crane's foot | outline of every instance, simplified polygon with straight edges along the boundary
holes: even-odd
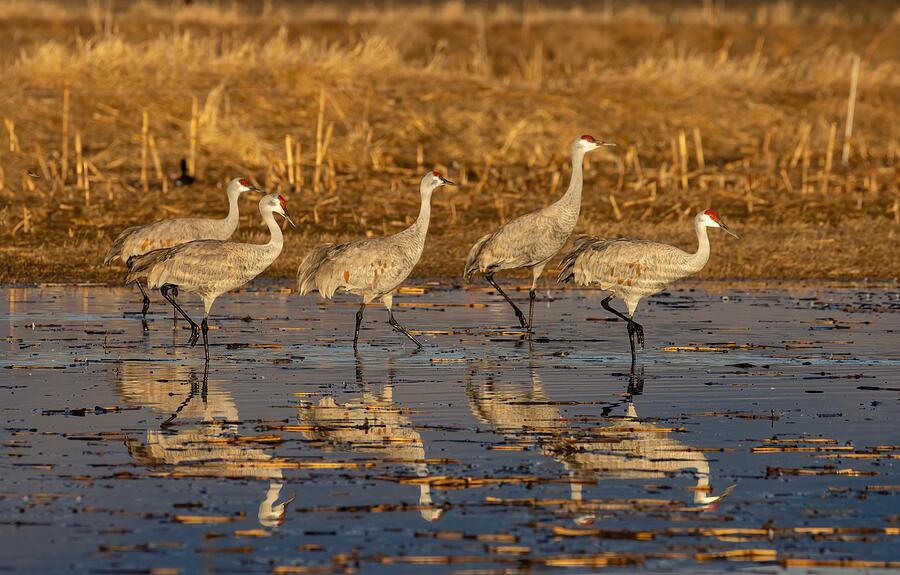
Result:
[[[395,330],[400,332],[413,342],[419,349],[424,347],[415,337],[399,324],[390,311],[389,312],[389,323]]]
[[[190,338],[188,342],[189,347],[193,348],[196,344],[199,338],[200,334],[200,328],[195,324],[191,324],[191,334]]]
[[[147,321],[147,315],[150,305],[150,300],[148,295],[139,281],[136,285],[138,286],[142,295],[142,307],[141,311],[142,323],[142,327],[144,331],[149,331],[149,327]]]
[[[527,320],[522,312],[516,309],[516,316],[522,328],[528,331],[532,330]]]
[[[643,328],[640,324],[634,323],[635,329],[635,334],[637,342],[642,350],[644,349],[645,345],[645,341]]]

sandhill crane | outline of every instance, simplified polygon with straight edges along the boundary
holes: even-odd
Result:
[[[258,191],[246,178],[235,178],[229,182],[226,192],[229,204],[228,215],[223,219],[190,218],[165,219],[146,225],[127,228],[117,237],[105,257],[104,266],[118,259],[131,268],[132,259],[157,249],[167,248],[191,241],[207,239],[216,240],[227,240],[232,236],[239,223],[238,198],[243,192]],[[138,278],[135,282],[143,295],[142,319],[144,330],[148,329],[146,317],[150,302],[149,297]]]
[[[513,309],[522,327],[531,331],[536,284],[547,263],[563,246],[574,229],[580,213],[583,178],[583,160],[586,153],[603,146],[614,146],[614,144],[597,140],[589,135],[583,135],[571,144],[572,175],[567,191],[558,201],[543,209],[526,214],[506,223],[496,231],[479,238],[468,254],[463,277],[468,279],[477,272],[484,274],[486,280],[507,302]],[[530,267],[533,277],[532,285],[529,294],[529,314],[527,322],[522,312],[504,291],[498,286],[493,277],[496,271]]]
[[[242,286],[263,272],[281,253],[283,246],[283,234],[273,215],[277,212],[294,225],[287,212],[285,198],[273,192],[260,199],[259,208],[263,220],[270,231],[270,241],[265,244],[249,244],[218,240],[197,240],[166,249],[155,250],[134,260],[126,281],[130,282],[140,277],[146,277],[150,288],[159,288],[163,297],[173,305],[191,326],[190,347],[195,346],[199,334],[197,325],[178,304],[172,296],[171,291],[176,288],[200,295],[204,304],[204,317],[201,324],[206,361],[209,360],[208,337],[208,314],[215,300],[222,294]]]
[[[728,229],[716,210],[710,209],[697,214],[694,219],[694,226],[698,240],[697,252],[689,253],[669,245],[641,239],[620,239],[608,240],[587,236],[580,237],[570,252],[564,257],[558,282],[567,282],[573,280],[578,285],[599,284],[601,289],[612,293],[600,303],[605,309],[627,322],[633,367],[636,356],[635,340],[644,348],[644,336],[643,327],[632,319],[640,300],[663,290],[672,282],[699,272],[707,263],[710,253],[710,244],[706,228],[713,227],[720,228],[737,239],[738,235]],[[611,307],[610,302],[615,296],[625,302],[628,312],[627,316]]]
[[[395,320],[391,310],[393,293],[408,276],[421,257],[429,224],[432,192],[443,185],[456,185],[443,177],[438,170],[425,174],[420,183],[421,206],[418,218],[411,226],[394,235],[354,241],[338,244],[329,243],[318,246],[304,259],[298,270],[298,289],[301,295],[317,290],[323,298],[329,299],[340,290],[363,297],[357,314],[353,347],[357,348],[361,322],[366,305],[380,297],[387,309],[390,325],[402,333],[420,348],[422,344]]]

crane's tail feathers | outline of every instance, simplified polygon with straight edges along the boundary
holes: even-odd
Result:
[[[298,280],[298,289],[301,295],[305,295],[310,292],[318,290],[317,275],[323,263],[327,260],[327,256],[330,249],[334,247],[334,244],[323,244],[313,249],[304,259],[298,268],[297,276]]]
[[[121,259],[123,246],[124,242],[124,239],[121,235],[113,244],[108,251],[105,256],[103,261],[103,265],[110,265],[113,261],[117,259]]]
[[[479,258],[487,241],[491,238],[493,234],[487,234],[479,239],[472,247],[467,257],[463,275],[464,279],[469,279],[476,273],[480,271]]]
[[[168,258],[171,253],[180,246],[170,248],[157,249],[140,256],[129,258],[130,268],[125,280],[126,283],[136,282],[140,279],[148,276],[156,265]]]
[[[108,265],[116,259],[121,259],[123,250],[126,242],[139,227],[135,226],[126,229],[119,234],[116,238],[106,254],[104,260],[104,265]]]
[[[557,283],[566,283],[575,279],[575,266],[579,257],[589,249],[599,238],[586,235],[580,235],[574,240],[574,244],[572,248],[563,258],[561,264],[560,271],[557,278]]]

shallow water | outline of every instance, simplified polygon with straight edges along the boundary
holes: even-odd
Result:
[[[21,572],[224,572],[504,573],[602,568],[662,571],[821,571],[822,566],[900,567],[900,521],[900,440],[897,423],[900,412],[900,293],[890,290],[822,289],[746,291],[739,285],[717,285],[715,295],[698,289],[673,290],[641,305],[638,318],[645,326],[648,346],[631,376],[624,324],[608,320],[597,291],[545,292],[536,307],[537,334],[529,341],[510,328],[513,317],[505,302],[489,291],[429,289],[395,298],[396,317],[406,328],[424,330],[421,353],[386,324],[384,309],[368,309],[358,357],[350,347],[356,305],[350,298],[327,304],[274,288],[230,294],[218,302],[212,318],[210,368],[205,375],[201,348],[188,349],[183,321],[174,332],[170,312],[155,295],[150,333],[141,332],[136,293],[126,289],[57,287],[0,289],[0,393],[2,404],[0,512],[0,569]],[[198,313],[197,301],[185,295],[188,313]]]

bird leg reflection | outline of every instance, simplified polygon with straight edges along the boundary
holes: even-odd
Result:
[[[204,368],[202,382],[197,381],[196,373],[192,372],[190,378],[191,389],[186,398],[166,420],[160,424],[160,429],[165,429],[173,425],[174,421],[185,407],[191,403],[199,390],[201,399],[204,405],[207,403],[208,393],[208,362]]]
[[[632,361],[627,392],[628,396],[638,395],[642,394],[644,383],[644,368],[642,365],[637,373],[635,362]]]

